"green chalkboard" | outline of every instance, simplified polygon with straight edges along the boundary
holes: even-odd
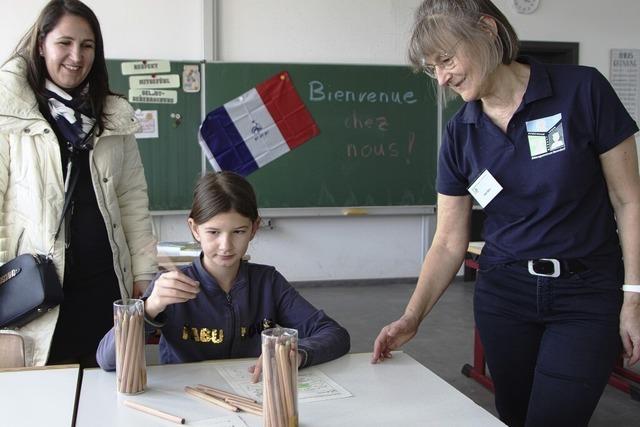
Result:
[[[255,187],[261,208],[376,206],[436,205],[435,182],[437,143],[437,112],[434,91],[424,76],[414,74],[406,67],[398,66],[302,64],[206,63],[206,110],[210,111],[239,96],[259,83],[281,71],[288,71],[297,90],[319,127],[320,135],[251,174],[248,178]]]
[[[145,103],[131,103],[135,109],[145,111],[157,111],[158,119],[158,138],[138,139],[139,146],[149,190],[150,206],[151,210],[181,210],[190,208],[192,199],[192,190],[195,182],[201,173],[201,151],[197,139],[197,133],[201,120],[201,93],[186,93],[181,87],[169,89],[177,91],[177,104]],[[111,90],[128,97],[129,88],[129,77],[122,74],[121,63],[135,60],[107,60]],[[182,84],[183,65],[199,65],[198,63],[170,62],[170,71],[165,75],[178,75]],[[180,117],[177,121],[176,114]]]

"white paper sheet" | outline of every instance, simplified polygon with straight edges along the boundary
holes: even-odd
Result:
[[[298,402],[310,402],[322,400],[340,399],[352,396],[352,394],[334,381],[325,374],[318,368],[311,368],[299,369],[298,376]],[[217,365],[216,368],[220,374],[239,395],[250,397],[258,401],[262,402],[262,381],[255,384],[251,382],[251,375],[247,369],[254,363],[252,362],[233,363]]]
[[[186,424],[192,426],[205,427],[247,427],[246,423],[242,419],[235,415],[230,416],[212,418],[193,422],[189,422]]]

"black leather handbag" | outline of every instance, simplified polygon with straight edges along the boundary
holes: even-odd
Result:
[[[0,328],[15,328],[20,327],[61,304],[64,298],[63,290],[52,259],[53,246],[48,255],[34,254],[22,254],[0,266]],[[70,205],[72,193],[78,178],[79,168],[74,168],[73,177],[66,184],[65,198],[63,210],[54,238],[54,243],[58,236],[63,222]],[[71,175],[71,164],[69,162],[67,176]]]
[[[57,275],[55,267],[51,258],[41,255],[23,254],[4,264],[0,269],[0,327],[20,327],[62,303],[64,297],[63,290]]]

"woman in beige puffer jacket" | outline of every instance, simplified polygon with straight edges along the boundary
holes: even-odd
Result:
[[[38,96],[27,76],[29,64],[41,67],[44,77],[73,94],[74,88],[67,88],[48,62],[55,55],[46,43],[61,32],[75,43],[78,26],[94,34],[92,48],[95,58],[88,60],[82,46],[62,59],[60,63],[76,61],[78,65],[72,71],[84,67],[91,69],[81,85],[99,86],[94,79],[106,77],[102,40],[95,15],[83,4],[75,0],[54,0],[46,6],[34,28],[19,45],[16,55],[0,69],[0,264],[24,253],[46,254],[53,247],[53,260],[65,293],[65,303],[17,330],[24,339],[27,366],[46,364],[53,339],[56,355],[50,363],[78,362],[91,366],[97,343],[112,323],[111,304],[114,298],[139,295],[156,271],[156,244],[152,231],[144,172],[134,134],[139,129],[131,107],[123,98],[105,93],[93,141],[93,149],[85,153],[78,165],[82,170],[73,198],[75,206],[67,216],[71,226],[63,228],[55,244],[53,239],[63,207],[65,172],[63,157],[70,156],[59,139],[60,131],[48,114],[46,101]],[[70,250],[65,250],[65,239],[71,242]],[[65,34],[67,23],[76,24]],[[97,98],[89,91],[92,103]]]

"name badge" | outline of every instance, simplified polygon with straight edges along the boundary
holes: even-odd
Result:
[[[503,188],[486,168],[475,180],[468,189],[469,192],[480,205],[484,208],[501,192]]]

